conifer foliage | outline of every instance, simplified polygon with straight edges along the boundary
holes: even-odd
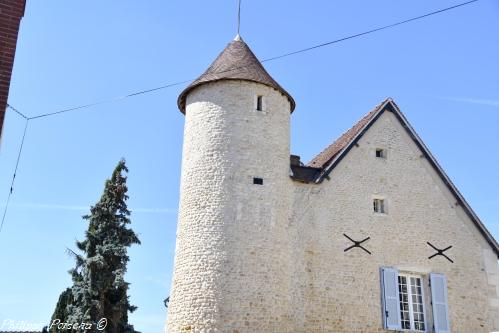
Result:
[[[130,305],[127,293],[129,285],[124,279],[128,261],[127,248],[134,244],[140,244],[138,237],[132,229],[127,226],[131,223],[126,202],[128,198],[126,180],[127,167],[123,159],[116,166],[111,178],[106,181],[104,191],[99,201],[90,210],[90,214],[82,217],[89,223],[85,239],[76,243],[79,253],[68,250],[76,260],[76,267],[69,271],[73,281],[73,286],[61,294],[51,322],[57,319],[64,323],[94,323],[92,329],[78,328],[64,331],[77,332],[136,333],[132,325],[128,324],[128,312],[133,312],[137,307]],[[95,325],[105,317],[107,324],[104,330],[98,330]],[[52,326],[49,332],[60,332],[57,327]]]

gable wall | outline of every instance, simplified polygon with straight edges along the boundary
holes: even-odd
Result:
[[[425,275],[426,297],[430,295],[427,276],[430,271],[447,275],[450,319],[453,332],[487,332],[499,329],[499,309],[498,294],[499,290],[497,261],[490,247],[473,223],[459,206],[454,205],[456,201],[392,113],[384,112],[380,117],[330,174],[330,180],[317,185],[295,184],[295,208],[290,222],[293,235],[294,267],[291,281],[295,281],[293,292],[293,304],[303,304],[295,313],[297,331],[328,331],[341,332],[364,331],[373,332],[382,331],[379,270],[383,266],[392,266],[401,270]],[[385,197],[388,204],[388,215],[374,215],[372,205],[373,194]],[[372,256],[357,248],[344,252],[352,243],[344,237],[343,232],[356,240],[372,237],[364,244]],[[454,247],[445,253],[455,261],[453,265],[440,255],[428,261],[434,250],[427,245],[427,240],[439,248]],[[374,157],[375,148],[388,148],[387,160]],[[431,319],[431,306],[426,306],[427,324]]]

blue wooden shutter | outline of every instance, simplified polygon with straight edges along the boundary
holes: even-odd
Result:
[[[435,333],[451,333],[450,328],[448,314],[447,282],[445,275],[432,273],[431,272],[430,277],[432,304],[434,325]]]
[[[401,328],[400,308],[399,301],[398,274],[397,269],[384,267],[381,270],[381,283],[382,305],[382,309],[384,328],[390,330],[400,330]]]

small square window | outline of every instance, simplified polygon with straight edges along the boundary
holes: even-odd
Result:
[[[263,185],[263,179],[261,178],[253,178],[253,184],[262,185]]]
[[[262,95],[258,95],[256,101],[256,110],[259,111],[263,111],[263,97]]]
[[[375,156],[378,158],[386,158],[386,150],[381,148],[377,148],[375,152]]]
[[[379,213],[386,214],[386,209],[385,200],[383,199],[373,199],[373,209],[375,213]]]

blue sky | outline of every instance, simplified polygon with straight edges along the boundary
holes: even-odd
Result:
[[[64,251],[82,237],[86,226],[80,217],[99,199],[104,183],[121,157],[126,157],[129,168],[129,189],[133,228],[139,233],[142,245],[131,248],[127,279],[131,284],[131,301],[140,308],[129,319],[143,333],[162,331],[166,313],[162,300],[169,294],[175,241],[182,140],[184,118],[176,106],[176,99],[183,85],[67,114],[30,121],[9,211],[0,239],[0,324],[6,319],[35,323],[48,322],[60,292],[71,283],[67,272],[74,264]],[[495,237],[499,238],[498,150],[499,136],[499,2],[492,0],[482,0],[477,3],[388,30],[264,64],[272,76],[294,96],[298,106],[292,116],[291,151],[308,161],[385,97],[393,98],[448,174]],[[19,37],[9,101],[12,105],[30,116],[197,77],[236,34],[237,1],[81,1],[29,0]],[[457,1],[325,1],[277,1],[243,0],[241,34],[259,58],[264,59],[457,4]],[[24,125],[23,119],[8,110],[0,154],[0,203],[6,198]]]

